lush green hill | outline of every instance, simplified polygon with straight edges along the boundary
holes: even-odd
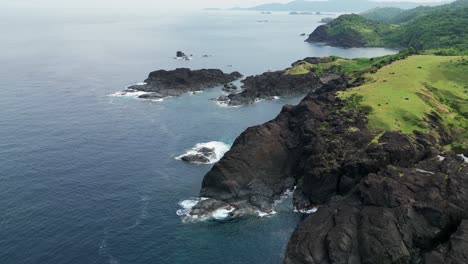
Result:
[[[329,23],[318,27],[309,37],[307,41],[310,42],[323,42],[332,46],[353,47],[376,46],[383,46],[387,44],[382,37],[393,33],[396,26],[366,19],[356,14],[351,14],[349,15],[343,15],[335,19]]]
[[[378,46],[399,48],[412,47],[419,49],[430,49],[452,47],[450,48],[468,49],[468,0],[460,0],[456,2],[438,7],[430,8],[431,11],[422,15],[422,11],[418,11],[418,15],[407,22],[396,25],[377,21],[369,20],[357,15],[343,15],[333,21],[332,23],[318,27],[309,37],[308,42],[322,42],[332,46],[351,47],[378,47]],[[422,8],[416,10],[427,10]]]
[[[407,10],[403,9],[393,8],[378,8],[367,11],[360,14],[362,16],[368,19],[377,21],[382,22],[394,24],[400,24],[405,23],[414,19],[425,16],[437,11],[449,10],[453,10],[461,8],[468,7],[468,0],[459,0],[452,3],[444,5],[431,7],[432,6],[422,6]]]
[[[399,15],[406,12],[406,10],[404,9],[391,7],[387,7],[385,8],[375,8],[365,12],[358,14],[361,16],[369,20],[372,20],[387,23],[392,23],[393,19]]]

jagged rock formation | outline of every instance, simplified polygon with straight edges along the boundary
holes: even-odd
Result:
[[[229,74],[223,73],[221,70],[215,69],[192,70],[185,68],[179,68],[171,71],[161,70],[155,71],[150,73],[144,84],[131,86],[126,90],[133,91],[139,91],[146,92],[146,94],[140,96],[140,98],[149,99],[156,99],[171,96],[178,96],[188,92],[192,92],[214,87],[220,85],[227,84],[240,78],[243,76],[238,72],[234,72]]]
[[[467,263],[468,259],[468,217],[468,165],[459,157],[451,155],[441,161],[438,157],[430,158],[409,167],[388,165],[376,173],[370,173],[347,195],[343,197],[337,196],[300,224],[289,242],[285,260],[285,264],[302,263]]]

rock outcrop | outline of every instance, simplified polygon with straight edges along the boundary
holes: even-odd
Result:
[[[265,99],[270,100],[276,97],[285,96],[289,97],[292,96],[302,95],[321,87],[322,85],[319,78],[312,72],[307,74],[295,75],[291,75],[287,74],[283,71],[278,71],[274,72],[267,72],[260,75],[247,77],[243,82],[243,92],[229,95],[229,105],[238,105],[253,104],[256,100]]]
[[[228,105],[233,106],[252,104],[259,100],[271,100],[280,97],[290,97],[302,95],[321,89],[324,85],[333,80],[339,79],[342,76],[332,73],[324,72],[319,74],[313,71],[302,74],[290,74],[286,71],[282,71],[266,72],[262,74],[254,76],[250,76],[243,80],[242,91],[241,93],[234,92],[226,96],[222,96],[216,99],[216,101],[222,102]],[[292,67],[305,62],[313,64],[320,64],[320,58],[313,57],[309,57],[292,64]]]
[[[147,92],[139,97],[141,98],[148,99],[157,99],[172,96],[178,96],[188,92],[198,91],[229,83],[243,77],[239,72],[234,72],[229,74],[223,73],[221,70],[215,69],[192,70],[185,68],[179,68],[171,71],[161,70],[155,71],[150,73],[144,84],[131,86],[126,89],[130,91],[136,91]]]
[[[285,264],[306,263],[467,263],[468,259],[468,181],[468,165],[459,157],[449,154],[442,162],[438,157],[426,159],[409,167],[390,165],[385,167],[378,172],[369,174],[346,196],[337,196],[300,224],[294,233],[289,243],[285,259]]]

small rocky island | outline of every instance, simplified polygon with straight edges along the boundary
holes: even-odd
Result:
[[[218,69],[211,69],[191,70],[187,68],[179,68],[171,71],[161,70],[155,71],[150,73],[148,78],[141,84],[134,85],[127,88],[124,92],[145,92],[138,98],[147,99],[160,99],[173,96],[179,96],[185,93],[200,91],[209,88],[230,83],[242,77],[242,75],[238,72],[233,72],[229,74],[225,73]]]

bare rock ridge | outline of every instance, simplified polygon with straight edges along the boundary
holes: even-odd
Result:
[[[228,74],[224,73],[220,70],[216,69],[210,69],[192,70],[185,68],[179,68],[171,71],[161,70],[155,71],[150,73],[144,84],[131,86],[126,89],[129,91],[136,91],[147,92],[139,97],[141,98],[148,99],[157,99],[172,96],[178,96],[188,92],[193,92],[215,87],[215,86],[227,84],[242,77],[242,76],[239,72],[235,72]]]

